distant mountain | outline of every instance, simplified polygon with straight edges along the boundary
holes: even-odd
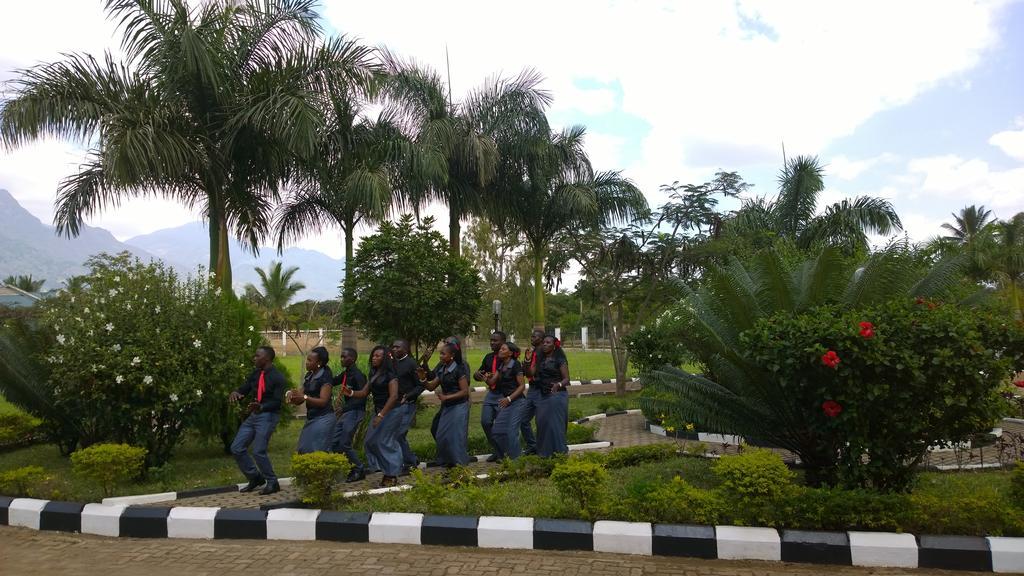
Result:
[[[29,275],[46,280],[43,290],[57,289],[66,278],[86,272],[84,263],[90,256],[103,252],[114,254],[127,250],[144,260],[150,260],[155,257],[143,249],[126,245],[102,228],[83,226],[78,237],[70,239],[56,235],[54,227],[43,223],[20,205],[6,189],[0,189],[0,277],[11,275]]]
[[[285,268],[295,266],[299,268],[292,280],[306,284],[306,289],[296,295],[295,301],[307,299],[325,300],[338,298],[345,261],[332,258],[318,251],[295,248],[286,249],[280,256],[274,248],[263,248],[257,257],[243,249],[239,243],[232,238],[230,246],[234,287],[236,292],[242,294],[245,284],[251,283],[259,287],[259,278],[254,269],[258,266],[265,269],[274,260],[283,261]],[[206,226],[202,223],[191,223],[179,227],[161,230],[125,240],[127,244],[160,257],[179,270],[192,271],[200,265],[207,266],[209,262],[209,237]]]

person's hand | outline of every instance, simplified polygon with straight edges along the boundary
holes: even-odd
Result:
[[[435,392],[437,399],[439,402],[443,402],[447,399],[444,393],[439,389]]]
[[[427,372],[425,368],[419,365],[416,370],[417,377],[421,382],[426,381],[427,377]]]
[[[479,370],[474,373],[474,378],[479,381],[485,379],[485,373],[483,370]]]
[[[238,392],[236,391],[232,391],[229,395],[228,399],[230,403],[231,402],[237,402],[241,400],[244,396]]]
[[[508,397],[504,397],[499,400],[499,406],[502,408],[507,408],[511,403],[510,399]]]
[[[260,403],[256,402],[250,402],[247,407],[247,409],[250,414],[254,413],[259,412],[260,408]]]
[[[380,425],[383,419],[383,417],[381,414],[377,414],[374,418],[372,423],[375,428]]]

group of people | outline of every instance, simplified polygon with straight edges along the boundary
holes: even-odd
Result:
[[[228,398],[236,402],[252,395],[247,414],[230,448],[248,482],[240,491],[247,492],[260,488],[264,496],[281,490],[266,450],[278,422],[283,401],[306,406],[306,422],[300,434],[297,452],[327,451],[345,454],[352,466],[347,482],[362,480],[370,473],[383,472],[381,486],[395,486],[399,475],[420,464],[406,438],[416,412],[416,398],[426,391],[435,393],[440,404],[430,429],[437,445],[436,463],[449,467],[469,463],[468,445],[470,378],[486,384],[480,424],[493,450],[488,461],[519,457],[523,453],[545,456],[567,452],[568,396],[569,375],[567,358],[556,338],[536,329],[531,335],[531,345],[520,360],[520,349],[500,330],[490,336],[491,351],[472,375],[457,337],[448,337],[440,349],[440,362],[431,372],[415,363],[406,340],[396,340],[389,349],[379,345],[371,351],[366,375],[356,365],[358,354],[353,348],[341,349],[341,372],[335,375],[328,366],[329,354],[326,348],[316,347],[306,357],[302,389],[288,390],[285,376],[273,366],[275,351],[269,346],[258,347],[253,360],[255,370]],[[370,395],[373,407],[364,440],[365,463],[353,446],[355,434],[366,414]],[[530,423],[535,417],[537,424],[536,436]]]

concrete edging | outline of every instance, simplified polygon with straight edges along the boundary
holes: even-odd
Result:
[[[472,546],[482,548],[551,549],[702,558],[745,559],[873,567],[931,568],[1009,572],[1024,572],[1024,538],[940,536],[863,532],[821,532],[754,527],[674,525],[611,521],[558,520],[510,517],[467,517],[378,512],[370,514],[282,508],[269,511],[208,508],[131,508],[124,505],[82,504],[0,496],[0,524],[30,528],[129,537],[223,539],[307,540]],[[59,514],[60,522],[44,521],[51,514]]]

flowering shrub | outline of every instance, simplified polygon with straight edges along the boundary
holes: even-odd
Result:
[[[983,311],[907,299],[855,311],[825,306],[800,315],[782,314],[763,319],[741,337],[748,361],[763,371],[762,381],[778,402],[771,408],[791,415],[789,422],[808,441],[799,451],[811,482],[890,491],[906,490],[928,446],[943,441],[965,441],[974,433],[989,430],[1006,406],[998,392],[1020,360],[1021,327]]]
[[[194,428],[203,436],[226,436],[237,424],[237,415],[225,399],[250,370],[252,349],[261,343],[254,315],[244,304],[225,295],[205,277],[180,278],[160,262],[146,264],[124,253],[116,256],[101,255],[88,260],[89,271],[82,289],[64,293],[43,303],[41,321],[52,333],[52,346],[41,354],[50,371],[48,386],[56,412],[74,417],[72,446],[112,441],[141,445],[147,452],[147,466],[159,466],[167,460],[187,429]]]
[[[671,308],[659,316],[650,324],[641,327],[625,337],[624,341],[627,348],[628,360],[642,373],[667,365],[678,367],[686,363],[688,358],[682,343],[678,337],[678,332],[684,328],[676,312]]]

